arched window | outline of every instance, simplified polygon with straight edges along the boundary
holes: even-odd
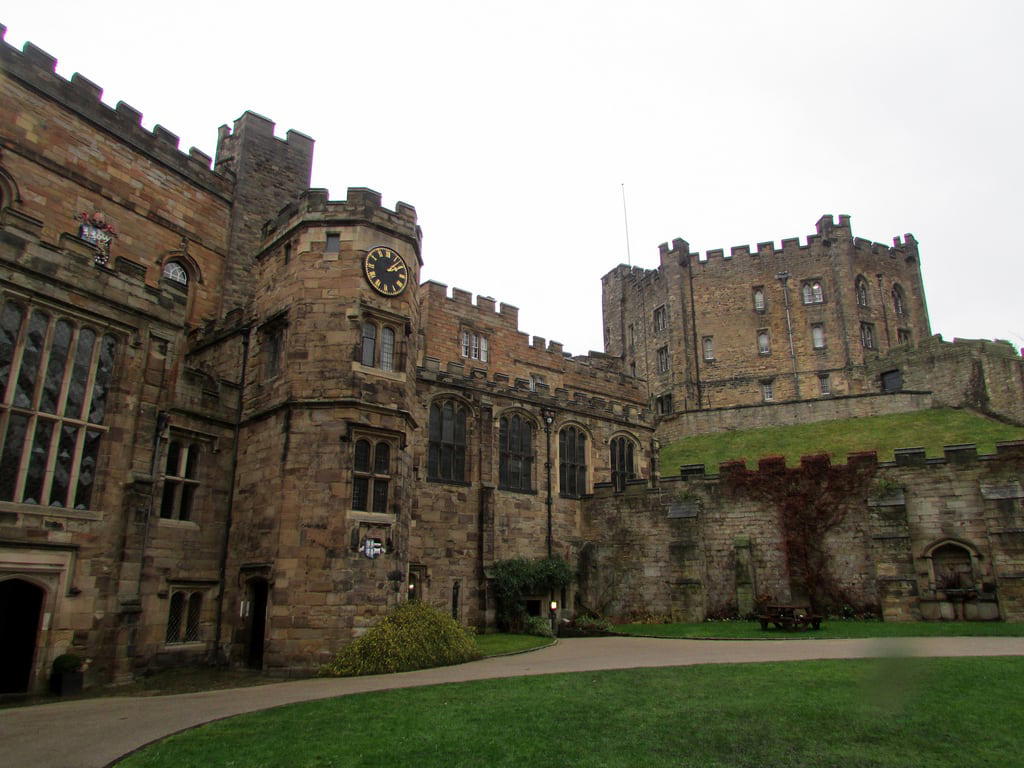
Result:
[[[932,565],[936,588],[948,590],[963,589],[971,589],[976,587],[971,554],[967,548],[955,542],[948,542],[933,549],[930,556],[932,561]]]
[[[817,280],[806,281],[802,285],[802,298],[804,304],[814,304],[823,302],[823,290],[821,282]]]
[[[429,480],[457,482],[465,482],[466,468],[466,408],[454,400],[437,401],[431,405],[429,421],[428,468],[427,474]]]
[[[869,292],[867,280],[862,276],[857,276],[855,283],[855,288],[857,305],[865,308],[869,306]]]
[[[765,310],[766,306],[764,289],[761,287],[756,287],[753,292],[753,303],[755,311],[762,312]]]
[[[616,491],[624,491],[627,481],[636,477],[635,466],[635,450],[634,443],[623,435],[611,440],[611,456],[612,482]]]
[[[499,472],[499,488],[516,491],[532,491],[533,441],[533,428],[531,423],[517,414],[501,418],[499,442],[500,457]]]
[[[892,289],[892,297],[895,314],[902,317],[908,316],[904,292],[902,288],[899,284],[895,284]]]
[[[188,273],[180,262],[171,260],[165,263],[163,270],[163,276],[176,283],[184,287],[188,287],[189,279]]]
[[[569,426],[562,429],[559,434],[559,468],[560,490],[562,495],[574,497],[581,496],[586,493],[586,437],[584,432],[577,427]]]
[[[353,510],[386,513],[388,509],[388,494],[391,475],[390,460],[390,444],[384,441],[378,441],[374,446],[369,439],[362,438],[356,441],[354,449],[352,505]]]

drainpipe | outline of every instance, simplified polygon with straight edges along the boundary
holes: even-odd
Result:
[[[226,587],[226,568],[229,542],[233,516],[233,509],[240,439],[240,423],[242,418],[250,340],[250,328],[247,326],[242,329],[242,364],[240,378],[239,396],[233,433],[233,442],[230,475],[230,485],[224,525],[224,530],[218,570],[220,587],[217,599],[215,634],[213,654],[219,654],[222,634],[223,611]]]
[[[548,409],[542,409],[542,415],[546,438],[546,460],[545,464],[546,478],[546,501],[547,523],[547,557],[551,558],[553,554],[553,504],[551,472],[552,468],[551,455],[551,426],[554,420],[555,412]]]
[[[791,312],[788,294],[788,280],[790,276],[788,272],[783,271],[776,274],[776,277],[782,284],[789,348],[792,363],[795,392],[796,399],[801,399],[799,378],[791,318]]]
[[[883,273],[877,273],[876,277],[878,285],[879,297],[879,302],[882,309],[884,325],[887,343],[887,352],[892,349],[892,343],[884,292],[882,287]]]

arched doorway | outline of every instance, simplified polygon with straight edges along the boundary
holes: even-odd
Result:
[[[252,579],[248,584],[249,616],[246,653],[246,662],[248,667],[254,669],[262,669],[264,652],[267,607],[269,588],[268,582],[263,579]]]
[[[28,691],[35,655],[45,591],[41,587],[24,580],[15,578],[0,582],[0,658],[3,662],[0,666],[0,693],[15,693]]]

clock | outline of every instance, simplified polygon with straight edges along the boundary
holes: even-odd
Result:
[[[379,246],[370,249],[367,253],[364,262],[364,270],[368,281],[373,289],[386,296],[397,296],[403,292],[409,281],[409,271],[404,259],[395,251],[387,247]]]

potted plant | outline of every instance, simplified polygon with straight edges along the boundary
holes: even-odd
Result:
[[[65,653],[55,658],[52,664],[50,678],[50,692],[62,696],[77,693],[82,690],[84,677],[84,660],[76,654]]]

